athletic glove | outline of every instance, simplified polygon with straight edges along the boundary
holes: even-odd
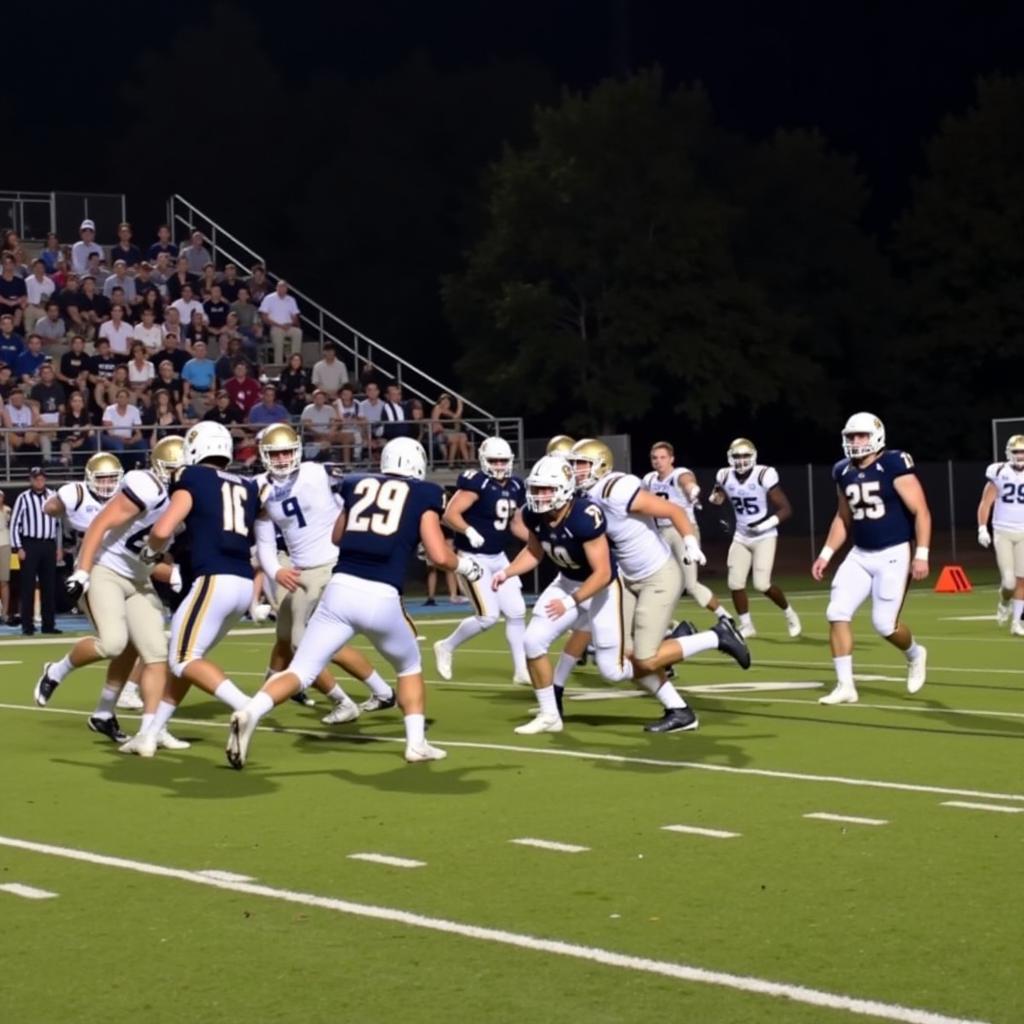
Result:
[[[70,601],[74,606],[86,592],[89,586],[89,574],[81,570],[75,570],[68,578],[65,584],[65,589]]]
[[[464,576],[469,582],[476,582],[483,576],[483,568],[472,558],[466,555],[458,555],[458,563],[455,571],[460,575]]]
[[[978,542],[982,547],[987,549],[992,544],[992,539],[986,524],[979,526],[977,536]]]
[[[139,558],[142,563],[146,565],[154,565],[162,561],[163,556],[163,552],[154,551],[147,542],[142,548],[139,554]]]
[[[486,543],[484,538],[474,527],[467,527],[464,535],[474,550],[481,548]]]
[[[171,567],[169,583],[170,590],[175,593],[180,593],[182,589],[183,584],[180,565],[176,564]]]
[[[686,535],[683,539],[683,543],[685,555],[685,561],[689,564],[696,564],[702,566],[706,565],[707,560],[698,543],[695,536],[691,535]]]

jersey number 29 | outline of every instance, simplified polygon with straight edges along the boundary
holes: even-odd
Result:
[[[394,479],[382,481],[368,476],[357,483],[354,489],[359,498],[348,513],[345,527],[346,531],[367,532],[382,536],[392,536],[399,528],[401,517],[409,492],[408,484],[403,481]]]

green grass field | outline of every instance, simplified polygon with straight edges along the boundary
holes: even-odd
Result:
[[[788,1024],[875,1019],[921,1022],[1024,1020],[1024,644],[990,622],[962,620],[994,611],[994,591],[989,587],[955,598],[914,591],[904,614],[930,652],[929,683],[916,698],[905,694],[903,658],[872,635],[866,613],[857,620],[860,705],[825,709],[816,700],[833,683],[820,592],[796,597],[806,635],[791,642],[778,611],[758,599],[750,673],[714,653],[689,662],[676,676],[702,717],[697,733],[657,737],[640,729],[660,711],[651,699],[613,693],[589,668],[574,675],[564,734],[521,738],[511,731],[532,712],[530,690],[514,686],[500,626],[457,654],[453,683],[439,682],[425,643],[432,741],[449,749],[444,763],[405,766],[398,714],[386,711],[334,729],[318,722],[328,707],[278,709],[255,739],[244,773],[224,763],[225,708],[193,695],[173,728],[194,747],[146,761],[124,756],[84,727],[103,674],[98,667],[69,677],[46,710],[32,707],[31,690],[41,662],[61,654],[67,644],[0,643],[0,880],[57,894],[40,900],[0,890],[0,1019],[6,1022],[418,1022],[703,1022],[714,1024]],[[240,630],[215,655],[245,690],[259,688],[270,637]],[[583,847],[572,853],[513,844],[522,837]],[[454,619],[421,619],[429,642],[448,632]],[[418,861],[412,868],[350,858],[364,852]],[[790,685],[761,691],[698,689],[737,683]],[[807,818],[820,813],[874,820],[874,824]],[[664,831],[669,824],[733,834]]]

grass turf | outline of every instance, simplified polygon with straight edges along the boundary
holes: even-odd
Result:
[[[122,756],[83,726],[103,676],[100,668],[71,675],[46,711],[28,708],[39,665],[67,646],[1,644],[0,709],[0,835],[194,871],[216,869],[251,876],[263,885],[945,1013],[996,1022],[1021,1020],[1024,816],[942,806],[949,799],[1024,808],[1024,644],[990,622],[950,618],[991,613],[995,600],[990,589],[956,597],[912,593],[905,616],[929,651],[929,683],[916,698],[905,694],[903,658],[872,635],[865,615],[857,623],[860,706],[819,707],[820,689],[693,693],[702,724],[698,733],[652,737],[640,728],[660,710],[647,698],[568,700],[565,733],[522,738],[511,733],[534,706],[528,688],[514,687],[500,627],[457,652],[453,683],[432,682],[429,695],[430,737],[450,751],[442,764],[405,766],[399,716],[388,711],[333,729],[318,723],[326,708],[281,707],[265,721],[286,731],[257,733],[245,772],[229,771],[222,754],[226,713],[218,703],[192,695],[174,729],[193,749],[144,761]],[[3,1019],[24,1022],[213,1019],[226,1013],[252,1021],[446,1021],[456,1014],[483,1021],[627,1021],[680,1019],[722,1024],[862,1020],[850,1013],[446,934],[0,846],[0,885],[16,882],[59,893],[56,899],[31,901],[0,891]],[[791,642],[777,609],[755,600],[754,668],[747,674],[717,653],[702,656],[678,671],[677,684],[832,683],[821,593],[794,601],[804,620],[805,637]],[[248,692],[259,687],[270,637],[241,631],[224,640],[216,655]],[[347,859],[362,851],[426,861],[412,871]],[[510,844],[520,836],[588,846],[573,855]],[[610,692],[591,668],[570,680],[577,697]],[[670,823],[737,832],[730,840],[662,831]],[[816,812],[886,820],[877,827],[804,818]],[[424,617],[419,626],[432,642],[453,625]],[[981,796],[891,788],[900,784],[990,794]],[[435,676],[428,642],[424,647],[428,680]]]

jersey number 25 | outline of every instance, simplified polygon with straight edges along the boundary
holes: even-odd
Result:
[[[845,493],[848,500],[853,519],[858,520],[869,519],[874,520],[882,518],[885,514],[884,502],[879,494],[881,483],[876,480],[862,483],[853,483],[846,486]]]

